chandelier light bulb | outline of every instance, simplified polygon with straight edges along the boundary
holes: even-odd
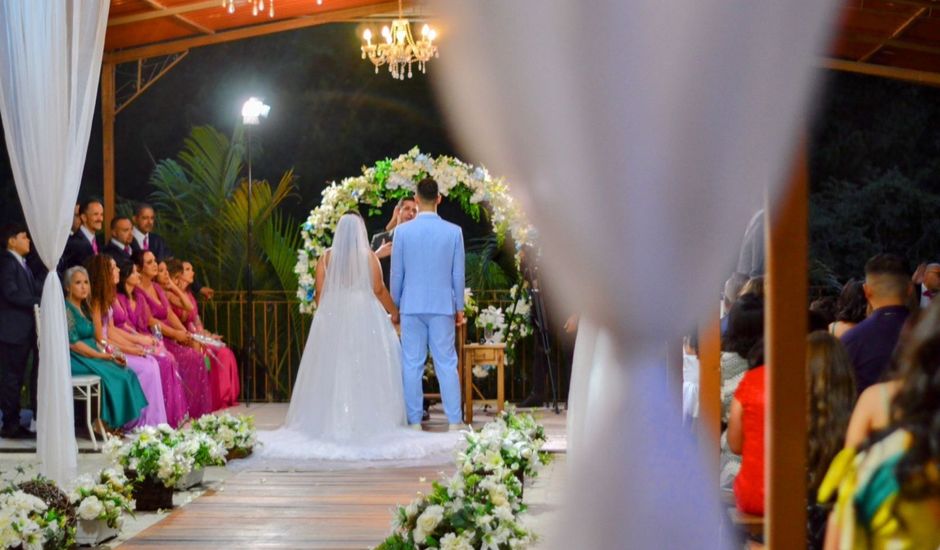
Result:
[[[428,40],[432,42],[436,39],[437,33],[434,29],[430,29],[429,33],[428,34]]]
[[[228,4],[228,10],[227,10],[229,14],[234,14],[235,9],[233,1]]]
[[[424,37],[428,36],[430,32],[430,27],[426,24],[424,24],[421,31],[421,35]]]
[[[371,45],[372,34],[371,30],[367,28],[363,33],[363,39],[367,41],[368,45],[372,46]]]

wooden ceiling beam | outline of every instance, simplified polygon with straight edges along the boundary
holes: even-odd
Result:
[[[209,28],[199,24],[187,17],[177,13],[169,15],[172,18],[187,27],[203,34],[214,34],[215,31]],[[142,0],[150,7],[161,12],[167,11],[167,6],[164,5],[156,0]]]
[[[385,2],[352,8],[337,10],[261,24],[243,27],[237,29],[217,32],[211,35],[184,38],[145,46],[105,52],[103,62],[118,64],[145,58],[157,57],[204,46],[228,42],[329,23],[350,21],[376,13],[397,12],[398,2],[391,0]],[[412,6],[415,0],[403,0],[406,6]]]
[[[883,43],[883,47],[900,50],[907,50],[920,52],[930,54],[935,54],[940,56],[940,46],[936,46],[912,42],[907,40],[891,39],[885,40],[867,35],[852,33],[843,33],[843,38],[848,42],[855,42],[871,44]]]
[[[108,22],[108,27],[123,25],[172,16],[180,15],[191,12],[214,8],[222,9],[221,4],[219,0],[208,0],[174,7],[164,7],[160,12],[154,11],[141,13],[124,16],[110,18]]]
[[[860,57],[857,61],[861,63],[864,63],[868,61],[884,47],[887,41],[895,39],[902,34],[919,18],[929,9],[926,7],[920,7],[895,29],[890,36],[877,44]]]
[[[830,58],[822,58],[819,63],[822,68],[839,71],[904,81],[929,86],[940,87],[940,73],[901,68],[882,65]]]

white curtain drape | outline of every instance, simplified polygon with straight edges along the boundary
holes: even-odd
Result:
[[[591,320],[592,357],[575,361],[572,384],[569,487],[563,534],[550,539],[564,548],[709,548],[721,516],[715,487],[706,486],[701,455],[682,427],[678,392],[667,387],[662,344],[687,331],[717,298],[723,280],[728,276],[748,217],[761,206],[764,190],[770,186],[772,198],[789,165],[797,133],[806,128],[806,104],[814,69],[832,13],[833,0],[633,0],[598,2],[554,0],[441,0],[440,10],[450,18],[440,39],[441,57],[430,65],[439,78],[441,97],[462,141],[475,159],[506,178],[540,234],[551,292]]]
[[[67,327],[62,288],[55,269],[66,243],[82,175],[95,105],[110,0],[6,0],[0,3],[0,114],[17,190],[34,245],[49,272],[44,284],[41,309],[37,436],[37,449],[41,464],[41,473],[62,485],[71,481],[77,470],[77,449],[74,430]]]

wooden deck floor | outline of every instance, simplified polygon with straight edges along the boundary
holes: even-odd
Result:
[[[222,490],[207,493],[119,547],[128,549],[157,547],[167,549],[220,548],[371,548],[382,540],[390,530],[391,510],[395,505],[408,503],[419,490],[429,490],[431,481],[438,478],[442,467],[416,467],[412,468],[283,473],[259,472],[242,472],[227,479]]]

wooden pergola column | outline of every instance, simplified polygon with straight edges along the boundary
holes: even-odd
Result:
[[[101,78],[101,98],[103,169],[103,181],[104,231],[106,239],[110,239],[110,224],[115,215],[115,166],[114,143],[114,128],[116,112],[115,83],[115,65],[111,63],[103,63]]]
[[[765,539],[769,549],[803,550],[806,542],[806,453],[807,407],[805,362],[808,313],[808,175],[805,140],[797,152],[790,177],[779,203],[765,205],[766,273],[765,346],[767,400],[766,404],[765,455]]]

